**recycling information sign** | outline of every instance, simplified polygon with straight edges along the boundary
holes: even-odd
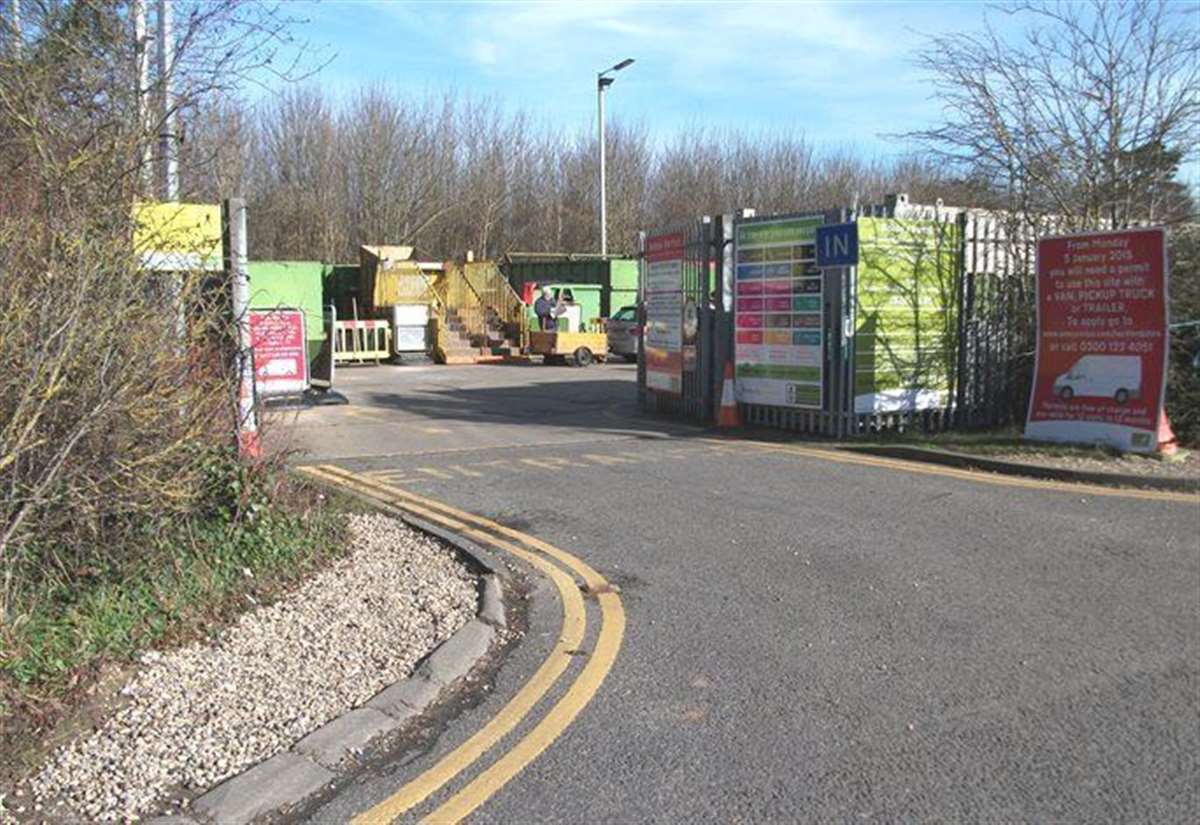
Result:
[[[815,241],[817,228],[825,222],[821,216],[811,216],[739,223],[735,237],[735,336],[736,391],[739,402],[767,405],[819,409],[823,407],[823,277],[816,265]]]

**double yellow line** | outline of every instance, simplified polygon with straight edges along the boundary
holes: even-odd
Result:
[[[602,622],[590,658],[571,685],[540,721],[502,756],[424,818],[425,823],[453,823],[467,817],[549,747],[595,695],[615,661],[624,634],[625,618],[620,598],[601,575],[583,561],[561,549],[511,528],[373,479],[366,479],[332,465],[302,467],[302,471],[320,480],[346,488],[402,513],[408,513],[499,549],[530,564],[553,582],[562,600],[563,620],[559,638],[547,659],[495,717],[463,743],[388,798],[354,819],[355,825],[387,823],[415,808],[477,761],[516,728],[561,678],[585,637],[586,611],[575,576],[597,597]]]

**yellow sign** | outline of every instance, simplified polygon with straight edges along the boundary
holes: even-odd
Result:
[[[222,264],[222,239],[220,206],[207,204],[142,202],[134,205],[135,234],[134,244],[145,268],[157,270],[181,270],[220,269]]]

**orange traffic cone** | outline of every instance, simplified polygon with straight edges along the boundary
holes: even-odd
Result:
[[[1165,410],[1161,411],[1157,429],[1157,450],[1160,454],[1167,455],[1174,455],[1178,450],[1178,443],[1167,418]]]
[[[739,410],[734,391],[734,373],[732,361],[727,360],[722,387],[721,401],[718,419],[718,427],[725,428],[737,428],[742,427]]]

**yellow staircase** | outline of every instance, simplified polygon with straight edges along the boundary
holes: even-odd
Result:
[[[434,286],[435,297],[434,310],[435,315],[434,356],[439,363],[448,364],[488,363],[521,358],[528,328],[525,305],[503,276],[494,262],[446,262],[443,275]]]

